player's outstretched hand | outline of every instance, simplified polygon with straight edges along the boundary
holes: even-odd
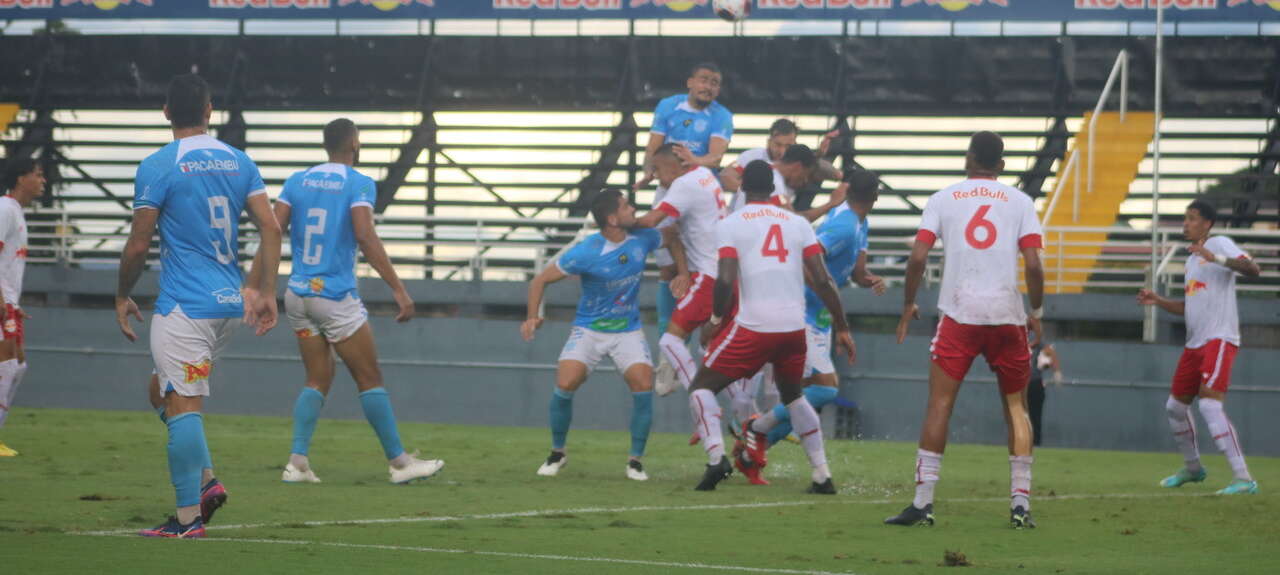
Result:
[[[839,134],[839,129],[830,131],[824,135],[819,145],[817,156],[820,158],[824,158],[828,156],[832,142]]]
[[[144,320],[139,309],[135,302],[130,298],[121,298],[117,297],[115,301],[116,317],[119,326],[123,335],[131,342],[136,341],[137,337],[130,323],[130,316],[134,317],[141,324]]]
[[[854,364],[856,361],[856,345],[850,332],[846,330],[836,332],[836,339],[837,349],[843,350],[846,355],[846,358],[849,364]]]
[[[719,177],[722,189],[728,192],[736,192],[741,187],[741,175],[736,166],[731,166],[721,171]]]
[[[671,280],[668,285],[673,297],[677,300],[684,298],[687,293],[692,281],[689,274],[679,274]]]
[[[897,343],[900,344],[904,342],[909,328],[910,321],[914,319],[919,319],[919,309],[916,304],[912,304],[903,310],[896,332],[897,334]]]
[[[879,296],[884,294],[887,290],[887,283],[883,277],[873,275],[868,278],[871,283],[870,287],[875,295]]]
[[[1206,248],[1203,242],[1198,242],[1193,244],[1192,244],[1187,248],[1190,253],[1200,257],[1204,260],[1210,262],[1215,261],[1215,254]]]
[[[673,147],[673,151],[686,167],[697,166],[697,157],[686,147],[678,144]]]
[[[395,319],[397,323],[404,323],[410,321],[414,315],[416,309],[413,301],[406,291],[399,290],[394,293],[394,298],[399,308],[398,312]]]
[[[278,319],[277,301],[274,296],[259,293],[257,297],[253,298],[254,302],[251,307],[254,320],[252,324],[255,328],[255,335],[260,336],[264,335],[276,326]]]
[[[1157,300],[1157,296],[1153,291],[1146,289],[1140,289],[1137,295],[1137,302],[1141,305],[1154,305]]]
[[[540,317],[528,318],[522,324],[520,329],[522,338],[527,342],[533,340],[536,330],[541,327],[544,319]]]

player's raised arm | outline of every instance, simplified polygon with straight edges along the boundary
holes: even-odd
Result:
[[[129,322],[129,316],[134,316],[140,323],[143,319],[136,303],[129,297],[143,270],[152,239],[155,233],[159,213],[158,209],[146,207],[134,210],[130,235],[123,250],[119,267],[118,285],[115,299],[116,319],[124,336],[130,341],[134,341],[138,338]]]
[[[394,268],[382,242],[376,233],[372,207],[367,205],[360,205],[351,207],[352,226],[357,244],[366,260],[393,291],[395,301],[399,309],[395,319],[401,323],[409,321],[415,312],[414,303]]]
[[[546,285],[558,282],[570,276],[560,268],[558,263],[553,262],[531,280],[528,289],[526,320],[521,324],[521,335],[525,341],[532,341],[536,330],[541,326],[544,320],[540,312]]]
[[[261,193],[247,197],[246,208],[251,218],[259,231],[260,239],[259,249],[250,272],[251,277],[257,278],[257,283],[245,286],[251,293],[249,305],[245,305],[245,319],[254,325],[256,335],[264,335],[274,327],[278,319],[276,296],[276,283],[279,270],[282,236],[281,228],[276,218],[266,194]]]
[[[838,290],[826,267],[820,248],[811,253],[807,249],[803,260],[806,280],[825,305],[832,318],[832,328],[837,340],[837,346],[845,349],[847,359],[852,365],[856,360],[856,347],[849,328]],[[815,240],[814,246],[818,245]]]

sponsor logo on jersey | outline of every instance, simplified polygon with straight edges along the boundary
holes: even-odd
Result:
[[[304,178],[301,185],[305,188],[313,188],[328,192],[337,192],[342,190],[345,185],[345,179],[322,179]]]
[[[1003,190],[992,191],[985,187],[978,187],[970,190],[959,190],[953,192],[953,198],[959,200],[969,198],[990,198],[1006,202],[1010,201],[1007,195]]]
[[[342,7],[355,4],[366,6],[372,6],[382,11],[392,11],[403,6],[409,6],[415,3],[427,6],[434,6],[434,0],[338,0],[338,6]]]
[[[238,9],[248,8],[257,9],[326,9],[330,7],[330,0],[208,0],[209,8]]]
[[[948,11],[957,12],[964,10],[971,6],[978,6],[987,3],[997,6],[1004,7],[1009,7],[1009,0],[902,0],[901,6],[906,7],[922,3],[928,6],[939,6]]]
[[[0,0],[0,10],[15,9],[52,9],[55,4],[55,0]]]
[[[708,4],[708,0],[630,0],[630,7],[641,7],[647,5],[652,5],[656,7],[665,7],[676,12],[685,12],[690,10],[697,6],[704,6]]]
[[[207,158],[183,160],[178,163],[179,169],[183,174],[206,174],[212,172],[217,172],[231,174],[239,172],[239,165],[237,160],[233,158],[227,159],[221,159],[212,157],[212,153],[207,150],[203,150]]]
[[[210,360],[206,359],[200,362],[196,363],[181,362],[184,373],[184,379],[185,383],[190,384],[207,381],[211,375],[212,364]]]
[[[1185,286],[1185,293],[1187,297],[1192,296],[1207,290],[1207,284],[1198,280],[1189,280]]]
[[[15,256],[20,259],[28,259],[28,246],[23,246],[16,251]]]
[[[314,293],[320,293],[324,290],[325,284],[325,279],[318,277],[309,279],[309,286],[310,290]]]
[[[562,10],[575,10],[579,9],[592,10],[623,10],[623,0],[493,0],[493,9],[509,9],[524,10],[535,9]]]
[[[243,303],[243,297],[238,289],[227,287],[211,292],[218,304],[234,304],[238,305]]]
[[[122,5],[127,5],[136,4],[146,6],[153,6],[153,0],[61,0],[61,6],[84,5],[91,5],[101,10],[107,11],[112,10]],[[3,4],[3,0],[0,0],[0,4]]]

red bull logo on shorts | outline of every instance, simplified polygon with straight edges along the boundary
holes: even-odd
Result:
[[[536,9],[559,10],[622,10],[624,0],[493,0],[493,9],[508,9],[525,10]]]
[[[309,282],[309,287],[313,293],[319,293],[324,290],[325,282],[323,278],[315,277],[317,278],[311,278]]]
[[[977,6],[985,4],[989,4],[1004,7],[1009,7],[1009,0],[902,0],[901,6],[906,7],[922,3],[928,6],[939,6],[948,11],[957,12],[964,10],[971,6]]]
[[[706,6],[709,0],[630,0],[630,7],[640,7],[650,5],[657,7],[665,7],[676,12],[686,12],[698,6]]]
[[[326,9],[330,7],[330,0],[208,0],[209,8],[234,9],[241,9],[245,8],[260,9]]]
[[[134,4],[146,6],[153,6],[153,0],[61,0],[61,6],[87,5],[91,5],[101,10],[107,11],[112,10],[122,5],[130,5]]]
[[[338,7],[350,6],[354,4],[366,6],[372,6],[382,11],[391,11],[401,7],[416,4],[428,6],[434,6],[434,0],[338,0]]]
[[[184,371],[184,379],[185,383],[190,384],[205,381],[210,377],[212,366],[211,361],[207,359],[195,364],[182,362],[182,366]]]
[[[15,9],[52,9],[55,5],[55,0],[0,0],[0,10]]]

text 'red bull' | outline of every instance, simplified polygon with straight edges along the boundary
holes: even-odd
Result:
[[[213,8],[227,8],[282,9],[286,8],[305,9],[324,9],[330,7],[330,0],[208,0],[208,7]]]
[[[623,0],[493,0],[493,8],[498,9],[552,9],[571,10],[575,9],[596,10],[621,10],[623,6]]]
[[[862,10],[867,9],[890,9],[894,7],[893,0],[757,0],[756,7],[763,10],[774,9],[842,9],[849,8]]]
[[[1213,9],[1218,8],[1218,0],[1075,0],[1074,4],[1076,9],[1093,10],[1136,9],[1156,9],[1160,3],[1166,8],[1174,8],[1182,10]],[[1230,0],[1234,2],[1242,2],[1247,0]]]
[[[958,6],[965,7],[962,5],[977,6],[987,3],[1003,7],[1009,7],[1008,0],[902,0],[901,5],[904,7],[922,3],[929,6],[943,6],[949,9],[953,9]]]

